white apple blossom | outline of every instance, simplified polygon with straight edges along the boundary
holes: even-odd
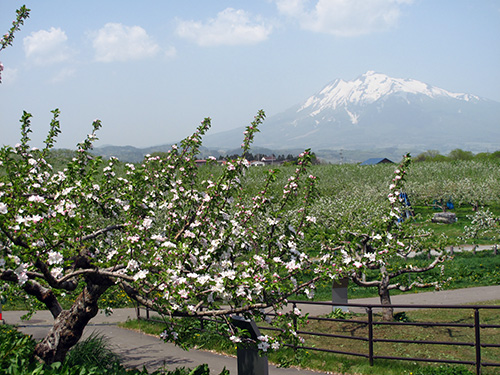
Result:
[[[129,260],[127,265],[127,269],[131,271],[135,271],[139,267],[139,263],[134,259],[130,259],[132,260]]]
[[[63,274],[63,268],[61,267],[54,267],[51,271],[51,275],[55,278],[57,279],[61,277]]]
[[[140,271],[136,273],[133,277],[135,281],[143,279],[145,279],[147,275],[150,272],[147,270],[140,270]]]
[[[63,261],[64,260],[63,255],[58,252],[54,251],[49,251],[48,256],[48,261],[49,265],[61,264]]]
[[[45,198],[41,196],[37,195],[33,195],[28,198],[29,203],[30,202],[43,203],[45,203]]]

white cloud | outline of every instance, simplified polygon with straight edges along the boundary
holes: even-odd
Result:
[[[402,4],[411,4],[414,0],[314,0],[311,7],[311,0],[275,0],[280,13],[293,18],[297,20],[303,29],[345,37],[356,36],[380,31],[384,31],[396,25],[400,17]]]
[[[52,27],[48,30],[42,30],[32,33],[23,39],[24,50],[27,58],[32,60],[37,64],[43,65],[61,62],[68,60],[72,55],[73,53],[66,44],[68,39],[65,32],[59,28]]]
[[[137,60],[152,57],[159,52],[160,48],[151,38],[143,28],[138,26],[127,26],[117,23],[108,23],[94,34],[92,43],[95,50],[95,60],[102,62]]]
[[[175,47],[172,46],[168,48],[164,51],[164,57],[168,60],[174,59],[177,55],[177,51]]]
[[[76,69],[72,68],[63,68],[53,77],[51,81],[54,83],[65,81],[66,79],[71,77],[75,75],[76,71]]]
[[[272,26],[266,25],[263,20],[258,17],[251,18],[249,14],[243,10],[236,10],[232,8],[227,8],[217,14],[217,18],[212,18],[204,23],[197,21],[180,21],[176,30],[177,34],[181,37],[192,40],[201,46],[230,45],[255,44],[266,40],[272,31]]]

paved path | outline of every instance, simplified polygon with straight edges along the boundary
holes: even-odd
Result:
[[[237,375],[237,367],[236,358],[220,355],[205,351],[193,350],[187,352],[171,344],[162,342],[159,338],[120,328],[116,324],[136,317],[135,309],[117,309],[109,318],[101,313],[91,320],[84,333],[85,337],[94,332],[100,332],[109,338],[116,352],[122,356],[124,365],[141,368],[145,365],[150,371],[165,365],[169,370],[184,366],[192,368],[204,363],[209,365],[212,374],[219,374],[225,366],[232,375]],[[393,304],[413,304],[450,305],[472,303],[493,300],[500,300],[500,285],[463,289],[398,295],[391,297]],[[4,311],[3,315],[5,322],[11,324],[18,324],[23,332],[30,334],[36,339],[42,339],[51,325],[52,317],[48,311],[38,311],[30,321],[21,321],[20,316],[25,312],[13,311]],[[270,366],[270,375],[312,375],[321,373],[303,370],[291,369],[282,369]],[[322,315],[331,311],[331,306],[305,306],[301,309],[313,315]],[[349,301],[354,303],[367,304],[379,304],[379,298],[363,298]]]

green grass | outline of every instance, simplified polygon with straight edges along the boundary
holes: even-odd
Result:
[[[465,242],[462,238],[464,235],[464,226],[470,225],[471,221],[468,216],[472,216],[474,213],[470,206],[460,206],[448,211],[456,214],[457,222],[452,224],[432,223],[430,220],[434,214],[442,211],[436,209],[431,206],[413,206],[417,218],[414,224],[433,231],[438,235],[444,234],[450,238],[455,244],[462,244]],[[477,244],[492,245],[499,242],[493,238],[484,236],[477,239]],[[500,215],[500,206],[496,205],[491,205],[487,207],[494,215]]]

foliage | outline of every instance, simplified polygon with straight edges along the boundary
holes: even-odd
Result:
[[[468,160],[497,160],[500,156],[500,151],[496,151],[492,153],[486,152],[479,153],[475,155],[470,151],[466,151],[461,149],[454,149],[447,154],[449,155],[441,155],[438,150],[428,150],[419,154],[415,159],[416,162],[441,162],[445,161]]]
[[[93,333],[84,340],[76,344],[69,352],[64,363],[71,367],[78,365],[95,366],[101,371],[110,369],[120,363],[120,357],[114,352],[110,346],[109,339],[98,333]]]
[[[20,358],[28,358],[33,351],[35,343],[29,337],[24,335],[15,329],[15,327],[8,325],[0,325],[0,368],[5,369],[9,367],[11,363],[17,363]]]
[[[349,313],[347,312],[346,312],[340,308],[335,308],[333,311],[326,315],[327,318],[338,319],[345,319],[348,317]]]

